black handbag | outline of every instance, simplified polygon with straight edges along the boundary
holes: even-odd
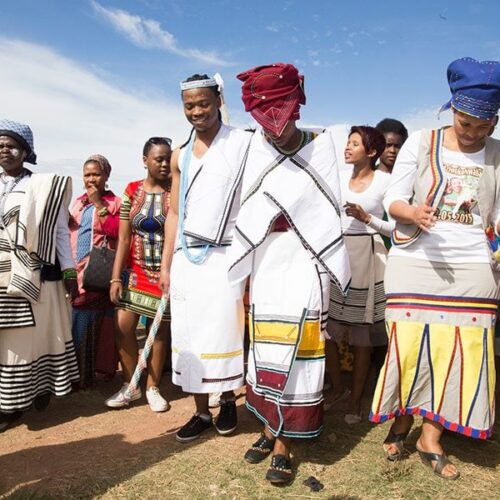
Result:
[[[115,255],[115,251],[107,247],[107,243],[105,239],[103,246],[99,247],[93,247],[90,252],[88,261],[83,273],[83,281],[82,286],[86,291],[103,292],[108,292],[110,288],[110,283]]]

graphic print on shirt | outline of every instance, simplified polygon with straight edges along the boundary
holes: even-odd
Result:
[[[472,213],[477,204],[477,194],[479,179],[482,173],[483,169],[477,166],[462,166],[451,164],[443,164],[448,178],[446,188],[435,214],[438,220],[470,225],[474,223]]]

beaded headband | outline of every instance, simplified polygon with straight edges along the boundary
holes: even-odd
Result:
[[[181,92],[182,91],[189,90],[197,88],[216,87],[219,86],[215,78],[210,78],[208,79],[183,82],[180,83]]]

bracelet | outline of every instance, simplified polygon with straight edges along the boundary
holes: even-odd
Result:
[[[109,283],[111,284],[116,283],[121,283],[122,281],[121,279],[117,278],[113,279],[111,279]]]
[[[97,215],[100,217],[104,217],[109,214],[107,207],[105,206],[103,207],[97,211]]]
[[[62,276],[64,280],[76,280],[77,278],[77,271],[73,268],[69,268],[62,271]]]

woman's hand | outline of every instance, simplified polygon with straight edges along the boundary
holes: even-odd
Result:
[[[160,274],[159,287],[163,294],[164,294],[168,293],[170,286],[170,272],[165,269],[160,270]]]
[[[123,284],[120,282],[112,282],[110,288],[110,299],[112,303],[116,305],[120,301],[123,291]]]
[[[75,279],[63,279],[63,283],[66,291],[66,298],[72,301],[79,295],[77,280]]]
[[[431,201],[429,197],[423,204],[413,207],[414,209],[413,217],[412,218],[415,225],[425,232],[429,232],[436,222],[437,218],[434,214],[435,214],[436,209],[430,206]]]
[[[346,215],[353,217],[362,222],[366,224],[370,223],[371,215],[368,213],[358,204],[346,202],[344,206]]]
[[[104,205],[102,201],[101,194],[96,186],[92,184],[87,189],[87,193],[90,203],[91,203],[97,208],[102,208]]]

